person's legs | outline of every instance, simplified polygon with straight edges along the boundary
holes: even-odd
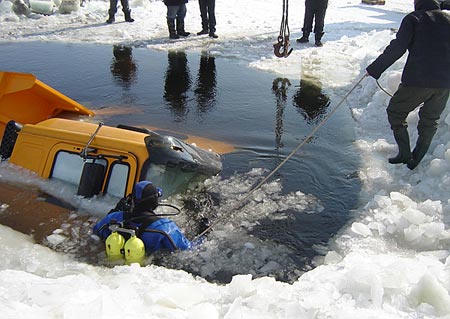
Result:
[[[314,29],[314,33],[317,34],[322,33],[324,29],[324,22],[327,8],[326,6],[324,7],[317,7],[314,11],[314,18],[315,22]]]
[[[202,31],[198,32],[198,35],[207,34],[208,34],[209,30],[208,11],[207,0],[199,0],[200,13],[202,22]]]
[[[177,17],[178,7],[180,6],[167,6],[167,22],[168,26],[169,34],[170,39],[178,39],[179,37],[176,32],[175,23],[175,21]]]
[[[185,31],[184,26],[184,20],[186,15],[187,9],[185,4],[183,2],[183,4],[178,6],[178,9],[176,19],[176,25],[177,35],[180,36],[188,36],[191,34],[190,33]]]
[[[131,11],[129,7],[129,3],[128,0],[121,0],[122,8],[123,13],[124,11],[125,21],[128,22],[134,22],[134,19],[131,18]]]
[[[314,24],[315,41],[315,45],[318,46],[322,46],[321,38],[322,38],[324,34],[323,29],[324,31],[324,23],[327,6],[321,6],[316,9],[314,13],[315,25]]]
[[[208,13],[209,31],[213,33],[216,31],[216,27],[215,8],[215,0],[208,0],[208,9],[207,7]]]
[[[427,92],[431,95],[425,101],[419,112],[418,135],[418,139],[415,147],[412,153],[413,161],[408,164],[408,168],[413,169],[420,163],[428,150],[437,129],[439,120],[442,113],[446,106],[449,97],[450,89],[427,89]]]
[[[105,21],[109,24],[113,23],[115,20],[115,14],[117,11],[117,4],[118,0],[110,0],[110,7],[108,13],[109,13],[109,17],[107,21]]]
[[[399,149],[398,155],[389,159],[389,163],[394,164],[403,163],[407,164],[411,160],[412,154],[411,156],[409,136],[407,129],[408,126],[406,120],[408,114],[418,106],[423,100],[423,94],[416,88],[406,87],[401,84],[391,99],[387,108],[388,120],[389,122]]]
[[[312,27],[314,15],[314,10],[313,5],[310,0],[306,0],[305,3],[305,11],[303,28],[302,29],[303,33],[302,37],[296,40],[297,42],[301,43],[305,43],[309,42],[309,35],[312,31]]]

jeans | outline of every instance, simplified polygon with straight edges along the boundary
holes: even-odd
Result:
[[[187,12],[187,9],[185,4],[181,4],[183,5],[169,6],[167,6],[167,19],[170,20],[176,20],[174,19],[180,20],[184,20],[185,17]]]

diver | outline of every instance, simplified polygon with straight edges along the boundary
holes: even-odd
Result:
[[[165,249],[170,251],[181,250],[186,250],[197,246],[203,242],[204,237],[200,237],[195,241],[191,241],[187,239],[175,222],[169,219],[164,217],[172,214],[158,214],[153,211],[159,206],[159,198],[162,197],[162,190],[154,186],[152,182],[148,181],[141,181],[136,184],[132,193],[123,199],[101,220],[94,226],[93,230],[94,234],[99,236],[105,243],[107,256],[111,259],[125,258],[129,263],[134,262],[141,263],[146,253],[150,253]],[[203,233],[209,227],[209,223],[208,219],[202,218],[199,228],[199,234]],[[174,208],[176,206],[166,205]]]

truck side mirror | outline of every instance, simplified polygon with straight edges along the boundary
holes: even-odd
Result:
[[[90,163],[88,162],[84,164],[78,188],[77,195],[80,195],[89,198],[100,193],[103,183],[105,175],[105,168],[102,164],[96,163]]]

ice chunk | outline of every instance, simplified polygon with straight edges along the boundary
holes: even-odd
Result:
[[[449,163],[450,161],[450,149],[447,149],[445,152],[444,157]]]
[[[425,225],[423,225],[424,233],[426,235],[430,237],[437,237],[441,235],[444,232],[445,226],[443,223],[437,222],[433,222]]]
[[[237,275],[232,277],[232,279],[229,285],[230,292],[233,294],[241,296],[247,297],[256,293],[256,289],[252,283],[252,275]]]
[[[403,208],[409,208],[407,207],[416,208],[417,204],[407,196],[404,195],[398,192],[391,192],[390,195],[392,202],[397,205]]]
[[[450,315],[450,297],[448,292],[438,281],[433,275],[429,274],[425,274],[420,280],[415,288],[411,291],[410,297],[414,303],[418,306],[424,303],[428,304],[434,307],[437,312],[442,315]]]
[[[424,231],[416,225],[412,225],[407,228],[404,231],[405,240],[412,242],[417,240],[423,235]]]
[[[203,304],[196,305],[190,309],[189,310],[189,314],[187,318],[190,319],[217,319],[219,318],[219,314],[217,309],[212,304],[208,303],[201,303]]]
[[[432,176],[439,176],[446,173],[449,169],[449,164],[444,160],[440,160],[442,159],[434,158],[430,163],[429,169],[428,170],[428,174]]]
[[[420,211],[416,209],[409,208],[405,210],[403,214],[403,217],[407,219],[410,223],[418,225],[423,223],[427,222],[429,217]]]
[[[63,235],[56,233],[50,235],[46,238],[50,245],[52,246],[56,246],[64,242],[64,241],[68,238]]]
[[[368,226],[364,224],[358,222],[354,222],[352,225],[351,230],[355,233],[365,237],[373,235],[372,234],[372,233]]]
[[[393,71],[388,73],[387,72],[386,79],[387,84],[387,88],[391,93],[396,92],[401,81],[401,74],[403,74],[399,71]]]
[[[278,270],[282,266],[276,262],[274,261],[270,261],[262,267],[260,269],[261,272],[266,273],[267,273]]]
[[[53,14],[54,13],[56,9],[55,5],[53,1],[52,1],[51,1],[32,0],[31,2],[30,0],[30,7],[31,11],[37,13],[47,15]]]
[[[439,201],[433,201],[428,199],[424,202],[419,204],[418,207],[418,209],[429,216],[433,216],[437,214],[441,214],[442,212],[442,203]]]
[[[333,251],[329,251],[326,255],[324,260],[324,264],[338,263],[339,262],[342,260],[342,256],[337,253],[338,252]]]

